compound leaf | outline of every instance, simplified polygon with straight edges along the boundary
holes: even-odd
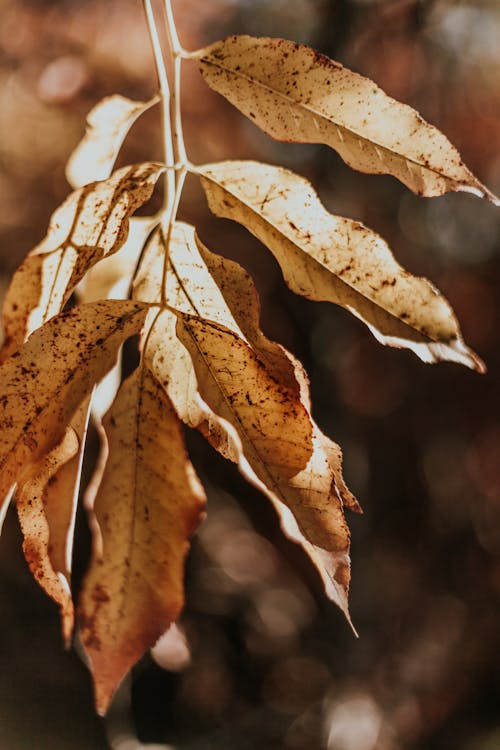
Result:
[[[280,502],[290,506],[302,530],[294,532],[294,538],[304,544],[310,554],[316,543],[326,559],[315,553],[313,558],[320,567],[328,592],[347,614],[348,558],[349,536],[336,486],[336,474],[350,507],[358,505],[343,483],[339,448],[332,466],[328,461],[324,437],[310,417],[308,383],[302,368],[283,347],[267,339],[259,328],[259,305],[256,290],[248,274],[237,264],[212,253],[203,245],[190,225],[176,223],[170,235],[168,258],[161,230],[154,234],[146,250],[134,288],[135,297],[155,304],[164,295],[179,313],[182,340],[192,357],[176,339],[175,315],[167,309],[158,314],[147,336],[146,358],[150,360],[152,369],[167,390],[181,418],[188,424],[199,429],[216,449],[238,464],[245,477],[265,492],[280,510]],[[230,366],[220,361],[220,345],[213,349],[212,323],[228,345],[234,346],[235,359]],[[191,332],[191,326],[206,325],[209,335],[205,344]],[[338,590],[335,575],[342,579],[342,587]]]

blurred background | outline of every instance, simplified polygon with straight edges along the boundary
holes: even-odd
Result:
[[[185,63],[183,97],[187,146],[193,163],[245,157],[283,164],[311,179],[329,211],[361,220],[387,238],[398,260],[414,273],[428,276],[448,297],[460,320],[467,343],[485,359],[489,372],[483,377],[452,364],[425,365],[409,352],[381,348],[362,324],[337,307],[302,300],[287,290],[271,254],[239,226],[210,217],[198,184],[188,181],[180,216],[195,223],[206,245],[247,265],[261,293],[263,330],[298,355],[310,373],[315,419],[344,449],[346,479],[364,508],[364,517],[351,516],[353,572],[350,609],[361,638],[356,641],[341,615],[323,595],[318,577],[301,550],[283,538],[270,505],[195,435],[188,435],[190,450],[209,494],[208,516],[192,546],[187,575],[187,606],[177,632],[141,661],[119,695],[106,723],[94,716],[89,675],[76,653],[63,652],[56,607],[45,599],[26,570],[15,513],[9,512],[0,545],[0,744],[1,750],[135,750],[141,747],[192,750],[497,750],[500,746],[500,380],[500,224],[498,210],[468,194],[455,194],[429,200],[417,198],[392,178],[354,173],[328,148],[274,143],[205,86],[193,64]],[[497,194],[500,186],[500,3],[488,0],[176,0],[174,8],[183,45],[190,50],[232,33],[279,36],[307,43],[375,81],[390,94],[411,104],[449,136],[475,174]],[[66,159],[82,135],[86,112],[103,96],[117,92],[133,98],[147,99],[157,87],[140,0],[0,0],[0,286],[3,292],[20,260],[43,236],[51,213],[70,190],[63,175]],[[161,157],[158,111],[152,109],[133,127],[120,159],[121,164]],[[88,530],[81,514],[75,568],[77,588],[88,552]]]

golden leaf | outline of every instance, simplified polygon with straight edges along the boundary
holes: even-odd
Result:
[[[126,301],[108,301],[79,306],[62,313],[34,332],[25,344],[0,367],[0,502],[4,501],[13,485],[26,479],[32,467],[57,445],[70,421],[82,402],[91,392],[95,384],[113,365],[119,348],[125,339],[139,332],[146,318],[147,306]]]
[[[67,432],[73,432],[72,442],[79,447],[74,455],[62,455],[59,463],[44,490],[44,507],[50,534],[49,556],[50,561],[55,571],[66,577],[69,586],[71,579],[71,564],[73,544],[73,535],[79,490],[83,456],[89,417],[89,398],[86,397],[71,420]]]
[[[29,334],[62,309],[75,287],[91,266],[103,258],[118,251],[126,241],[130,215],[148,200],[163,169],[160,164],[146,163],[137,166],[127,167],[117,171],[109,180],[89,185],[71,194],[52,216],[46,237],[30,254],[21,265],[14,275],[4,301],[3,312],[5,339],[0,358],[4,360],[17,349]]]
[[[129,231],[126,241],[118,251],[108,256],[89,269],[76,288],[76,292],[80,302],[90,302],[102,299],[122,299],[128,297],[134,274],[147,238],[157,223],[155,219],[148,217],[132,217],[129,222]]]
[[[52,536],[46,513],[47,493],[51,486],[51,481],[63,465],[68,465],[74,457],[78,455],[79,441],[73,429],[69,427],[61,442],[38,462],[33,468],[31,476],[21,484],[16,493],[16,504],[23,538],[23,550],[31,572],[44,591],[57,603],[60,609],[63,634],[66,644],[69,644],[74,624],[74,611],[70,588],[66,577],[55,566],[51,552]],[[58,499],[63,500],[63,507],[69,505],[61,495]]]
[[[183,342],[201,369],[203,384],[188,354],[175,338],[175,314],[165,310],[157,315],[147,335],[145,356],[158,379],[162,382],[182,420],[201,431],[214,447],[237,464],[245,477],[260,488],[273,501],[283,519],[282,503],[292,508],[294,521],[293,538],[302,543],[320,569],[328,593],[346,613],[349,572],[349,536],[336,486],[335,475],[351,507],[359,507],[342,480],[340,448],[325,438],[311,419],[307,378],[302,368],[282,346],[268,340],[260,330],[258,297],[251,278],[238,264],[211,253],[196,237],[193,227],[177,222],[170,235],[168,261],[161,229],[153,235],[147,248],[134,287],[134,297],[155,304],[164,296],[179,313],[186,313]],[[190,336],[190,325],[206,325],[212,333],[208,319],[219,326],[226,345],[234,344],[235,357],[232,364],[218,362],[219,350],[213,351],[210,343]],[[331,443],[338,451],[331,466],[325,446]],[[287,533],[293,524],[286,522]]]
[[[280,141],[326,144],[336,150],[348,165],[362,172],[392,174],[416,193],[429,197],[460,190],[483,196],[498,204],[498,199],[478,181],[463,163],[457,150],[440,131],[423,120],[416,111],[386,95],[375,83],[306,46],[281,39],[251,37],[243,35],[229,37],[195,53],[201,71],[208,85],[227,99],[268,134]]]
[[[70,184],[74,189],[79,188],[92,182],[108,178],[112,171],[117,155],[128,132],[138,117],[159,101],[159,97],[155,97],[146,102],[130,100],[120,95],[113,95],[103,99],[94,106],[87,116],[87,127],[85,135],[70,157],[66,167],[66,176]]]
[[[104,714],[118,685],[131,667],[158,639],[178,616],[184,603],[184,560],[189,546],[188,540],[200,521],[205,502],[204,494],[187,455],[180,422],[165,392],[147,366],[141,366],[124,382],[112,407],[103,421],[109,447],[108,459],[96,496],[94,512],[102,535],[83,585],[78,613],[82,642],[91,662],[98,712]]]
[[[325,209],[308,181],[284,168],[253,162],[228,161],[200,168],[200,175],[211,210],[218,216],[240,222],[269,248],[281,266],[286,283],[295,292],[315,301],[328,301],[341,305],[365,322],[378,340],[385,344],[412,349],[423,361],[452,360],[481,371],[485,368],[478,357],[464,344],[458,324],[449,304],[425,278],[412,276],[397,263],[385,241],[377,234],[358,222],[332,215]]]
[[[272,376],[250,347],[235,333],[214,322],[180,313],[177,326],[179,338],[191,354],[202,397],[214,411],[233,425],[242,443],[244,454],[261,482],[291,508],[306,536],[319,546],[329,549],[336,547],[338,534],[334,521],[330,524],[327,509],[321,501],[322,496],[329,495],[333,481],[324,455],[322,468],[313,455],[311,423],[306,409],[291,390]],[[311,462],[317,464],[314,471],[305,471]],[[308,480],[308,487],[302,485],[302,471]]]

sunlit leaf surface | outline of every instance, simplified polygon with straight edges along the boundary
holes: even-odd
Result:
[[[104,427],[108,442],[109,454],[105,470],[96,496],[94,510],[101,534],[102,550],[96,550],[83,585],[79,610],[81,638],[92,665],[98,711],[104,713],[120,681],[145,651],[152,646],[178,616],[184,601],[184,561],[190,536],[199,522],[204,505],[204,495],[187,455],[180,423],[167,395],[147,366],[141,366],[124,382],[112,407],[104,419]]]
[[[325,144],[336,150],[348,165],[363,172],[392,174],[416,193],[427,196],[436,196],[450,191],[463,190],[498,201],[474,176],[463,163],[457,150],[439,130],[424,121],[416,111],[386,95],[375,83],[308,47],[282,39],[258,38],[243,35],[229,37],[195,53],[201,71],[208,85],[226,98],[268,134],[281,141]]]
[[[341,305],[365,322],[382,343],[413,349],[424,361],[453,360],[481,371],[483,365],[475,354],[465,346],[455,317],[449,304],[427,280],[411,275],[397,263],[385,241],[377,234],[358,222],[329,214],[320,202],[316,193],[307,180],[285,169],[255,162],[230,161],[203,167],[200,172],[211,210],[218,216],[233,219],[244,225],[272,251],[281,267],[288,286],[295,292],[317,301],[329,301]]]

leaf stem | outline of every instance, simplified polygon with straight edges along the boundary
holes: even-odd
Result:
[[[171,4],[171,0],[163,0],[163,6],[166,19],[167,33],[170,46],[174,55],[184,56],[185,52],[181,46],[176,27]]]
[[[164,11],[166,23],[166,32],[170,49],[173,57],[174,79],[173,92],[172,90],[171,99],[173,111],[172,116],[173,144],[176,162],[183,164],[187,163],[187,158],[184,140],[181,107],[181,74],[182,60],[186,53],[181,46],[176,27],[171,4],[171,0],[163,0],[162,4]]]
[[[175,161],[171,122],[171,91],[166,67],[151,0],[143,0],[147,22],[159,84],[162,106],[162,124],[164,157],[167,168],[165,179],[165,192],[163,209],[167,215],[171,215],[171,208],[175,198],[176,186]]]
[[[169,212],[162,223],[162,231],[165,247],[162,279],[161,298],[162,304],[167,305],[167,280],[168,270],[169,248],[172,232],[181,198],[186,177],[188,170],[187,165],[181,165],[177,174],[177,179],[175,191]]]

